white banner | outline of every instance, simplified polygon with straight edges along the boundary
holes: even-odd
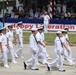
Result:
[[[48,26],[48,30],[51,31],[63,30],[65,28],[69,28],[69,31],[76,31],[76,25],[68,25],[64,24],[66,25],[62,24],[49,24]],[[40,25],[43,25],[41,24],[33,24],[27,23],[23,23],[22,28],[22,29],[26,30],[30,30],[34,27],[38,28]],[[12,23],[15,30],[17,28],[17,24],[16,23]],[[10,23],[5,23],[6,27],[8,24],[12,24]]]

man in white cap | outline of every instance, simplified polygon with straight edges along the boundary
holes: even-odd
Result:
[[[44,29],[44,25],[39,26],[42,28],[43,32],[41,34],[43,38],[43,42],[45,45],[48,44],[45,40]],[[48,53],[47,52],[45,47],[46,58],[50,60],[52,58],[50,58]]]
[[[68,38],[67,31],[68,30],[62,30],[63,37],[65,42],[64,42],[68,49],[68,52],[64,47],[64,57],[69,63],[69,65],[74,65],[75,63],[72,59],[72,52],[70,47],[69,44],[71,44],[71,43]]]
[[[0,29],[1,34],[0,39],[0,48],[3,53],[4,65],[5,68],[9,68],[8,63],[8,59],[7,54],[9,49],[9,45],[7,41],[6,32],[6,28],[4,27]]]
[[[50,20],[50,18],[47,14],[47,12],[44,12],[44,18],[43,16],[44,22],[44,29],[45,33],[49,32],[47,31]]]
[[[24,62],[24,68],[27,69],[30,64],[32,64],[32,68],[30,69],[35,70],[39,70],[37,67],[37,60],[38,48],[37,44],[38,44],[35,36],[37,32],[37,29],[36,28],[32,28],[31,31],[32,33],[29,39],[30,39],[29,46],[30,44],[30,53],[32,57],[33,58],[31,58],[28,60]]]
[[[18,22],[17,26],[18,24],[18,28],[16,29],[16,33],[18,45],[18,49],[15,53],[15,57],[19,58],[17,57],[24,58],[23,55],[22,51],[23,53],[23,36],[22,25],[22,21],[20,22]]]
[[[7,26],[9,31],[7,33],[7,38],[10,49],[11,50],[9,50],[11,54],[12,60],[13,63],[17,63],[15,59],[14,52],[13,43],[16,43],[14,41],[13,30],[13,26],[14,25],[10,24]]]
[[[55,49],[56,59],[50,63],[46,65],[48,66],[47,67],[48,71],[50,71],[50,67],[55,66],[57,64],[59,64],[59,71],[61,72],[65,72],[65,70],[63,68],[63,44],[61,43],[61,39],[60,39],[62,36],[62,32],[61,31],[57,31],[56,34],[57,35],[55,41],[55,45],[54,43]]]
[[[41,59],[42,64],[46,64],[47,63],[46,58],[46,48],[44,42],[43,37],[41,33],[43,32],[43,27],[39,27],[38,30],[38,34],[37,32],[36,37],[38,44],[39,50],[38,55],[40,55],[42,59],[42,61]]]

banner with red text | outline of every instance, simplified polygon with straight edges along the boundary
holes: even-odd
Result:
[[[65,28],[69,28],[69,31],[76,31],[76,25],[72,25],[60,24],[49,24],[48,26],[48,30],[51,31],[63,30]],[[41,24],[33,24],[27,23],[23,23],[22,28],[24,30],[30,30],[34,27],[38,28],[40,25],[43,25]],[[15,23],[5,23],[5,27],[6,26],[9,24],[13,24],[13,28],[16,29],[17,28],[17,24]]]

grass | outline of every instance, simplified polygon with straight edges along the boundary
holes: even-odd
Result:
[[[48,41],[48,44],[53,44],[55,39],[56,35],[55,33],[48,33],[46,34],[45,35],[45,39],[47,43]],[[29,43],[29,38],[31,33],[29,32],[24,32],[24,43],[27,44]],[[72,43],[76,43],[76,34],[69,34],[69,38]]]

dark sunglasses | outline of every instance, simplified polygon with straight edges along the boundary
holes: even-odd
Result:
[[[9,26],[7,27],[13,28],[13,26]]]
[[[10,26],[10,28],[13,28],[13,26]]]

